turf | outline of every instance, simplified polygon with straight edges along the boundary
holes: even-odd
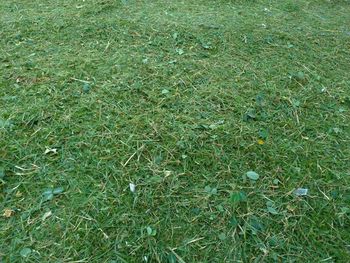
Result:
[[[9,262],[277,262],[350,262],[350,256],[350,74],[350,1],[300,0],[225,1],[221,0],[154,1],[116,0],[75,1],[0,0],[0,208],[0,261]],[[299,197],[292,192],[300,187],[309,189],[307,196]],[[137,187],[133,193],[129,188],[130,182]]]

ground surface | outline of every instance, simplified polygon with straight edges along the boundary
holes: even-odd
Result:
[[[0,256],[6,262],[232,262],[350,262],[350,152],[349,148],[350,136],[350,6],[349,1],[306,1],[302,0],[256,1],[193,0],[183,1],[90,0],[80,1],[0,0],[0,197]],[[292,191],[299,187],[309,188],[308,197],[296,197]],[[136,184],[136,191],[131,193],[129,183]]]

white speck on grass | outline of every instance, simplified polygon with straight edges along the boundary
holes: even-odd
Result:
[[[308,193],[308,189],[306,188],[297,188],[294,192],[295,195],[298,196],[306,196]]]
[[[131,192],[134,193],[135,193],[136,189],[136,185],[132,183],[130,183],[129,186]]]

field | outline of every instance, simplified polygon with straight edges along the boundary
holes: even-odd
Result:
[[[0,0],[0,262],[166,262],[171,263],[218,262],[350,262],[350,2],[325,0],[240,0],[178,0],[94,0],[77,1],[69,0]],[[294,191],[299,188],[308,189],[307,194],[300,196]]]

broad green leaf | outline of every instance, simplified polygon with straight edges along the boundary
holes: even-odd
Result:
[[[7,120],[0,120],[0,128],[7,128],[11,126],[11,122]]]
[[[53,194],[53,189],[49,188],[50,189],[46,189],[42,194],[42,195],[46,195]]]
[[[205,185],[204,191],[208,193],[211,193],[211,189],[212,190],[210,186],[208,184],[206,187]]]
[[[256,234],[261,231],[264,231],[265,227],[264,226],[257,217],[254,216],[249,222],[249,226],[253,234]]]
[[[274,215],[277,215],[278,213],[278,211],[274,208],[271,206],[267,206],[267,208],[268,212]]]
[[[243,119],[245,121],[254,120],[258,117],[257,116],[255,109],[248,109],[246,113],[244,114]]]
[[[264,140],[266,140],[268,136],[268,131],[265,129],[260,129],[258,133],[259,137]]]
[[[186,145],[184,141],[178,141],[176,144],[176,146],[180,148],[181,149],[185,149],[186,147]]]
[[[279,212],[275,209],[274,204],[272,201],[268,201],[266,202],[267,210],[268,212],[274,215],[277,215],[278,213]]]
[[[45,190],[42,194],[44,203],[46,201],[52,200],[54,196],[53,191],[53,189],[49,189]]]
[[[224,212],[225,211],[223,206],[222,205],[218,205],[217,207],[216,205],[217,210],[221,212]]]
[[[271,201],[267,201],[266,204],[267,208],[268,207],[274,206],[274,203]]]
[[[58,187],[54,189],[52,193],[55,194],[59,194],[63,192],[64,190],[64,188],[62,187]]]
[[[152,229],[152,236],[156,236],[157,232],[157,230],[156,229]]]
[[[157,232],[156,230],[151,228],[151,227],[148,226],[146,229],[148,237],[149,236],[156,236]]]
[[[206,43],[202,42],[201,45],[204,49],[211,49],[211,43],[210,42]]]
[[[178,48],[177,47],[176,52],[180,55],[184,54],[184,50],[180,48]]]
[[[277,185],[281,182],[277,179],[274,179],[273,182],[273,184]]]
[[[152,234],[152,228],[151,227],[147,227],[146,230],[148,235],[151,236]]]
[[[299,107],[301,103],[299,103],[301,102],[297,100],[293,100],[292,103],[294,107]]]
[[[268,244],[271,246],[277,246],[279,243],[279,241],[277,237],[275,236],[273,236],[268,239]]]
[[[304,72],[299,71],[299,72],[296,73],[295,76],[298,80],[302,80],[306,77],[305,76]]]
[[[259,107],[263,107],[264,105],[264,95],[261,93],[257,95],[256,98],[256,102]]]
[[[163,158],[161,154],[157,156],[156,156],[154,160],[155,164],[160,165],[160,164],[163,160]]]
[[[339,197],[339,192],[337,190],[333,190],[330,192],[330,196],[331,195],[333,199],[335,199]]]
[[[21,248],[20,255],[23,257],[27,257],[31,254],[32,250],[29,248],[23,248],[22,250]]]
[[[52,200],[54,196],[53,193],[48,194],[43,196],[43,201],[48,201]]]
[[[259,174],[255,173],[257,172],[252,171],[248,171],[246,174],[248,178],[255,181],[259,179]]]
[[[86,83],[84,83],[83,87],[83,91],[84,93],[88,93],[89,92],[91,88],[90,84]]]
[[[192,208],[191,211],[194,215],[199,215],[201,211],[201,209],[197,207],[196,208]]]
[[[226,238],[226,234],[224,233],[222,233],[218,235],[218,238],[222,241],[224,241]]]

